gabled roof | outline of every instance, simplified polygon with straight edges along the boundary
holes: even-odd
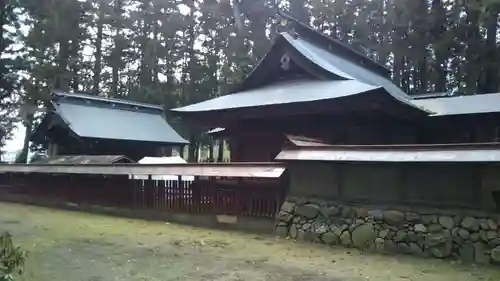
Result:
[[[163,116],[163,109],[158,106],[113,99],[109,99],[79,94],[74,94],[56,93],[51,103],[52,111],[47,118],[54,114],[60,117],[72,132],[74,132],[77,136],[85,138],[108,139],[137,141],[161,143],[177,143],[184,144],[188,142],[179,135],[167,122]]]
[[[482,94],[463,96],[442,97],[422,99],[413,100],[412,102],[416,105],[424,107],[434,112],[433,116],[457,115],[472,114],[491,113],[500,112],[500,93],[493,93],[489,94]]]
[[[411,98],[396,85],[393,82],[389,77],[386,77],[377,72],[370,69],[361,64],[335,53],[335,49],[332,48],[328,50],[302,37],[294,37],[287,33],[282,33],[281,36],[296,50],[303,56],[321,68],[342,79],[355,80],[372,86],[383,87],[389,94],[403,102],[408,102]]]
[[[391,71],[385,66],[369,58],[365,55],[357,51],[350,46],[332,37],[317,31],[309,25],[303,23],[288,13],[278,9],[278,14],[283,18],[291,22],[295,32],[299,33],[303,37],[326,49],[331,50],[336,54],[356,64],[363,66],[364,68],[377,74],[390,79],[391,75]]]
[[[288,33],[281,33],[270,51],[261,62],[244,81],[241,85],[240,92],[171,110],[179,113],[221,111],[230,109],[250,107],[259,107],[272,105],[319,101],[361,94],[378,89],[389,98],[400,103],[411,111],[425,115],[429,112],[410,102],[411,98],[401,90],[387,78],[356,63],[326,50],[303,38],[294,36]],[[277,83],[267,86],[262,86],[263,81],[274,74],[268,63],[272,60],[279,61],[281,55],[272,50],[284,50],[280,52],[289,54],[294,62],[306,69],[314,68],[312,72],[319,75],[318,79],[327,81],[308,81],[288,83]]]
[[[179,113],[219,111],[252,106],[259,107],[276,103],[280,104],[287,103],[309,102],[313,100],[325,100],[357,94],[361,94],[374,89],[378,89],[389,97],[400,103],[411,111],[424,115],[429,114],[426,110],[411,102],[412,98],[405,93],[391,81],[390,72],[386,67],[373,61],[344,44],[323,34],[316,31],[310,27],[301,23],[288,14],[280,11],[282,17],[293,22],[293,31],[282,32],[276,38],[271,49],[252,72],[244,80],[237,89],[238,93],[171,110]],[[326,91],[322,88],[315,89],[320,83],[314,85],[310,84],[307,92],[303,91],[302,96],[310,96],[309,98],[299,97],[301,95],[284,95],[279,99],[267,97],[270,93],[268,84],[278,75],[275,71],[279,70],[280,60],[284,55],[288,55],[291,61],[316,79],[323,80],[336,80],[337,83],[329,84],[330,88]],[[279,85],[289,91],[295,91],[291,87],[287,87],[285,83]],[[267,98],[259,102],[255,101],[262,96]],[[295,83],[295,87],[304,86]],[[352,86],[347,89],[346,84]]]

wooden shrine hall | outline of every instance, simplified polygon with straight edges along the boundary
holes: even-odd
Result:
[[[43,147],[48,150],[51,157],[58,155],[123,155],[135,161],[139,160],[146,156],[170,156],[173,146],[182,146],[188,143],[185,139],[180,136],[165,120],[163,108],[159,106],[82,94],[64,93],[53,93],[52,98],[47,107],[46,114],[40,124],[35,130],[31,138],[32,142]]]
[[[286,142],[286,134],[317,138],[331,144],[363,145],[420,144],[474,142],[489,142],[497,140],[499,122],[497,117],[500,112],[500,94],[477,95],[462,97],[450,97],[445,94],[431,94],[423,98],[410,96],[393,83],[390,71],[385,67],[373,61],[344,44],[318,32],[282,12],[282,16],[290,22],[289,28],[278,35],[269,51],[255,68],[235,90],[223,96],[171,110],[176,114],[192,124],[206,128],[218,128],[209,132],[215,137],[228,139],[231,149],[231,161],[273,161]],[[481,128],[476,127],[477,121],[482,124]]]

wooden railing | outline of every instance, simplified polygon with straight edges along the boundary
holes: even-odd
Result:
[[[67,173],[63,174],[43,173],[8,172],[0,174],[0,192],[11,195],[15,194],[28,196],[40,199],[44,198],[78,204],[85,204],[134,209],[156,210],[162,212],[213,214],[223,214],[239,216],[274,218],[279,209],[284,198],[285,188],[282,178],[195,177],[195,181],[171,180],[147,180],[131,179],[124,175],[74,174]]]

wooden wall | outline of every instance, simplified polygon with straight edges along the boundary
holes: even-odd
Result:
[[[421,164],[399,163],[351,163],[307,162],[291,162],[289,166],[290,184],[290,196],[336,200],[350,202],[365,202],[373,204],[410,204],[441,207],[445,206],[477,209],[498,210],[494,198],[494,192],[500,189],[500,166],[473,164],[433,164],[429,163]]]

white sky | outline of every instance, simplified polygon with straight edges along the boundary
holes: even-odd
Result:
[[[2,149],[9,152],[13,152],[22,149],[25,133],[25,127],[20,123],[19,122],[14,130],[14,135],[12,140],[10,140],[6,141],[6,145]]]

